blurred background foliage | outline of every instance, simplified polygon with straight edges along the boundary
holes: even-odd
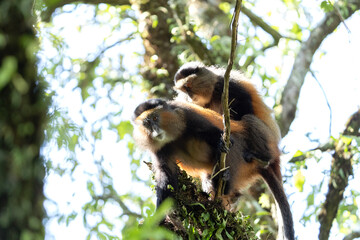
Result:
[[[45,174],[43,160],[39,152],[43,141],[44,130],[46,123],[46,116],[49,100],[44,92],[45,84],[43,80],[37,76],[36,54],[39,49],[33,26],[35,22],[31,14],[32,2],[26,1],[19,1],[15,3],[3,0],[0,4],[0,134],[0,239],[41,239],[44,235],[44,228],[42,222],[45,215],[43,204],[44,199],[43,190],[43,181]]]
[[[149,160],[149,156],[138,152],[132,138],[131,114],[136,105],[149,97],[173,98],[173,77],[176,71],[183,63],[194,60],[226,66],[230,49],[230,25],[234,1],[170,0],[148,1],[96,0],[37,0],[32,4],[19,4],[20,11],[26,12],[28,21],[36,18],[35,29],[40,48],[37,52],[38,75],[49,85],[43,93],[53,101],[48,108],[49,123],[45,130],[45,141],[40,150],[45,159],[45,207],[47,214],[45,221],[46,239],[172,239],[174,235],[156,225],[172,204],[165,205],[163,209],[155,213],[153,183],[150,171],[142,161]],[[294,119],[287,120],[282,114],[287,104],[294,105],[294,116],[299,95],[293,94],[294,103],[282,101],[291,81],[290,72],[300,66],[293,63],[304,52],[311,52],[310,65],[315,51],[317,61],[337,46],[318,48],[322,40],[355,12],[353,18],[360,19],[358,13],[359,1],[323,1],[319,2],[290,0],[267,1],[253,0],[243,2],[239,31],[235,68],[243,71],[258,87],[269,106],[274,108],[280,123],[284,137],[297,131],[289,127]],[[328,239],[331,230],[330,239],[352,239],[359,235],[359,214],[358,205],[360,189],[355,185],[359,164],[359,138],[358,125],[338,129],[330,137],[328,132],[319,133],[313,126],[307,127],[305,123],[301,139],[285,138],[281,146],[284,152],[284,173],[285,189],[289,196],[290,205],[294,206],[295,231],[302,237],[304,229],[318,230],[325,225],[326,209],[335,210],[335,216],[328,218],[329,223],[319,239]],[[242,203],[243,214],[249,215],[256,235],[264,239],[275,239],[276,232],[273,201],[270,195],[260,183],[257,188],[251,189]],[[1,121],[9,110],[4,105],[4,93],[12,71],[21,71],[14,67],[13,60],[1,53],[0,83],[1,99]],[[331,186],[346,185],[335,189],[342,197],[327,209],[329,181]],[[29,94],[22,81],[12,80],[17,93],[9,97],[16,103],[14,95]],[[0,8],[1,22],[14,16],[5,14],[11,1],[4,0]],[[0,46],[3,53],[7,42],[6,28],[2,26],[0,34]],[[323,31],[318,45],[314,47],[308,41],[318,31]],[[315,103],[320,102],[327,108],[322,92],[311,97]],[[347,169],[335,166],[340,156],[349,165]],[[319,28],[323,19],[330,20],[326,24],[330,29]],[[314,120],[314,124],[325,125],[329,122],[327,112],[322,124]],[[1,144],[0,159],[4,165],[4,148]],[[318,63],[314,71],[328,71]],[[299,93],[303,83],[303,79],[295,85]],[[1,209],[0,225],[7,217]],[[31,55],[35,50],[28,48],[23,51]],[[310,69],[303,67],[304,77]],[[25,82],[30,83],[32,77],[25,77]],[[33,40],[23,45],[34,46]],[[39,117],[44,113],[33,111]],[[0,171],[7,169],[2,164]],[[318,233],[309,234],[315,238]],[[44,177],[39,173],[37,179]],[[4,139],[3,131],[0,140]],[[303,209],[300,213],[296,208]]]

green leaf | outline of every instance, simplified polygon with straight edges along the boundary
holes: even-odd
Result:
[[[303,38],[302,37],[302,30],[300,26],[296,23],[294,23],[291,30],[290,31],[295,34],[295,36],[299,39]]]
[[[302,173],[301,169],[299,169],[295,175],[294,178],[294,183],[295,187],[300,191],[298,192],[302,192],[303,191],[303,187],[305,182],[305,177]]]
[[[166,229],[159,227],[159,224],[169,212],[172,207],[173,203],[171,199],[167,199],[161,204],[152,217],[146,218],[140,228],[136,225],[133,226],[125,230],[123,235],[123,239],[162,239],[176,239],[173,233]]]
[[[320,5],[321,9],[325,10],[324,11],[324,12],[328,12],[333,11],[334,8],[330,1],[322,1]]]
[[[116,127],[120,138],[121,139],[123,139],[126,134],[131,134],[133,131],[133,127],[131,123],[129,122],[131,121],[124,121],[120,122],[120,124]]]
[[[8,56],[4,58],[2,64],[0,68],[0,90],[6,86],[10,81],[14,74],[16,73],[17,69],[17,59],[13,56]]]
[[[151,17],[152,23],[152,27],[155,28],[157,27],[158,23],[158,16],[156,15],[152,15]]]
[[[216,232],[216,234],[215,234],[217,238],[218,239],[223,240],[223,238],[221,234],[224,229],[223,228],[219,228]]]
[[[262,193],[260,197],[259,198],[259,202],[262,208],[270,208],[271,206],[270,200],[270,196],[268,194]]]
[[[70,214],[66,219],[66,225],[68,226],[70,222],[76,218],[77,215],[78,214],[74,212]]]
[[[267,211],[257,211],[256,214],[258,216],[267,216],[271,215],[271,213]]]
[[[227,237],[227,239],[231,240],[234,239],[231,235],[232,234],[229,234],[225,229],[225,233]]]
[[[231,7],[231,5],[230,4],[226,2],[223,2],[219,4],[219,8],[225,13],[227,14],[230,13]]]
[[[200,206],[205,210],[206,210],[205,206],[203,204],[199,203],[192,203],[194,204],[190,204],[190,206]]]
[[[313,205],[314,205],[315,194],[314,191],[308,195],[307,198],[307,206],[309,207]]]
[[[202,234],[203,237],[205,237],[209,235],[209,229],[205,229]]]
[[[92,197],[94,194],[94,183],[90,181],[88,181],[87,184],[87,189]]]
[[[350,145],[353,139],[353,138],[346,136],[341,136],[341,140],[346,144],[344,145]]]
[[[105,234],[104,234],[100,232],[97,233],[97,238],[100,240],[107,240],[108,239]]]
[[[304,154],[302,151],[298,150],[293,156],[293,158],[301,156]]]
[[[202,213],[201,216],[203,218],[204,222],[208,221],[210,219],[210,215],[207,211],[206,213]]]
[[[69,149],[72,151],[74,151],[76,146],[78,143],[79,136],[74,134],[71,138],[69,142]]]
[[[220,39],[220,36],[219,35],[215,35],[211,37],[210,42],[211,43],[215,41]]]

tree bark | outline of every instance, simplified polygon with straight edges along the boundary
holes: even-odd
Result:
[[[45,0],[44,1],[46,5],[46,9],[43,10],[41,14],[42,21],[49,22],[51,18],[52,13],[58,8],[59,8],[68,4],[80,3],[91,4],[97,5],[101,3],[104,3],[116,6],[117,5],[131,5],[129,0],[84,0],[80,1],[76,0],[61,0],[57,1]]]
[[[8,240],[29,239],[44,239],[43,219],[44,215],[43,202],[43,190],[44,164],[39,151],[43,141],[44,124],[47,108],[43,89],[41,83],[38,79],[36,66],[37,62],[35,53],[37,44],[33,24],[34,23],[31,11],[33,2],[25,0],[17,1],[0,1],[0,33],[1,38],[0,49],[0,169],[0,239]]]
[[[333,32],[338,27],[341,22],[338,11],[334,10],[334,11],[327,13],[321,22],[312,30],[308,39],[301,44],[300,50],[295,59],[294,65],[289,78],[282,94],[281,101],[281,110],[278,121],[281,131],[282,136],[285,136],[288,132],[291,124],[295,118],[297,105],[300,91],[305,79],[306,75],[309,71],[313,56],[325,38]],[[343,15],[342,17],[345,19],[349,18],[352,14],[360,8],[360,0],[355,0],[357,1],[348,2],[346,7],[344,7]]]
[[[161,0],[157,1],[148,1],[144,4],[140,4],[140,11],[141,15],[140,19],[141,23],[144,27],[141,32],[145,49],[144,60],[141,71],[143,78],[151,83],[149,87],[151,93],[159,97],[171,97],[173,94],[173,78],[179,67],[177,56],[173,50],[176,44],[171,42],[172,35],[170,31],[169,19],[172,18],[170,7],[167,0]],[[160,74],[158,70],[162,70]]]
[[[356,232],[352,232],[346,236],[343,240],[350,240],[360,238],[360,231],[354,231]]]

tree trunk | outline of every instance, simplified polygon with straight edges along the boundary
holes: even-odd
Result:
[[[148,1],[144,4],[140,4],[140,11],[142,16],[140,20],[143,26],[142,33],[143,43],[145,48],[144,61],[141,71],[141,73],[145,80],[150,83],[149,88],[150,92],[159,97],[171,97],[173,94],[173,78],[176,72],[179,67],[177,57],[174,53],[175,43],[170,42],[172,35],[170,32],[169,20],[171,15],[171,10],[167,0],[161,0],[157,1]]]
[[[42,223],[44,215],[43,202],[43,189],[44,167],[43,161],[40,156],[40,149],[43,139],[44,125],[47,108],[43,89],[38,79],[36,66],[37,62],[35,53],[37,44],[33,24],[34,23],[31,11],[33,2],[28,0],[20,0],[16,1],[0,1],[0,130],[0,239],[4,240],[33,239],[44,239],[44,229]]]

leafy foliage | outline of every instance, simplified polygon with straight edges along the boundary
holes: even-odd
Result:
[[[179,236],[183,239],[258,239],[255,235],[254,231],[249,222],[249,217],[243,216],[241,212],[231,213],[224,209],[221,202],[209,200],[209,195],[199,190],[199,185],[183,171],[182,171],[179,177],[179,181],[183,184],[176,193],[175,201],[176,205],[175,209],[168,217],[165,221],[165,224]]]

